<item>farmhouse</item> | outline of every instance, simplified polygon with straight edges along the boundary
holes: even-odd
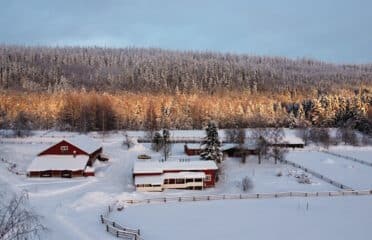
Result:
[[[134,183],[138,191],[162,191],[165,189],[202,189],[215,186],[216,172],[218,168],[214,161],[199,161],[183,160],[181,161],[149,162],[136,162],[133,171]]]
[[[69,139],[61,141],[40,152],[27,169],[27,175],[30,177],[71,177],[90,176],[94,176],[94,170],[92,166],[96,159],[103,159],[102,150],[102,145],[97,141],[83,135],[79,135]]]

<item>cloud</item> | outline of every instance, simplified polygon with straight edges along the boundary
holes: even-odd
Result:
[[[42,45],[93,45],[118,47],[133,46],[150,46],[170,49],[195,50],[207,50],[264,55],[279,55],[293,58],[300,57],[308,57],[337,62],[372,62],[372,29],[371,25],[372,19],[372,2],[368,0],[320,0],[306,1],[284,0],[280,1],[272,0],[253,1],[243,0],[222,0],[218,1],[206,0],[201,1],[193,0],[184,1],[168,0],[147,1],[143,0],[63,0],[52,1],[42,0],[4,0],[0,13],[0,42],[11,44]]]

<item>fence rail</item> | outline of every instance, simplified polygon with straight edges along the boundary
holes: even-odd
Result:
[[[8,165],[7,167],[8,171],[14,174],[19,175],[25,175],[27,174],[23,171],[17,170],[17,165],[14,163],[7,160],[3,158],[1,158],[1,162],[2,162]]]
[[[108,210],[104,215],[100,215],[100,222],[105,225],[106,230],[109,234],[110,233],[118,238],[120,238],[128,240],[143,240],[140,235],[140,230],[131,228],[125,227],[118,223],[109,219],[108,217],[111,212],[112,212],[113,208],[113,207],[109,205]]]
[[[167,197],[150,198],[142,199],[129,199],[121,201],[125,204],[143,204],[160,203],[185,202],[202,201],[225,200],[251,199],[266,199],[273,198],[296,197],[324,197],[347,196],[372,195],[372,190],[360,190],[356,191],[352,190],[344,190],[342,191],[334,191],[312,192],[289,192],[267,193],[257,193],[235,194],[211,195],[182,196],[174,197],[175,196]]]
[[[312,170],[308,168],[293,162],[286,160],[282,160],[281,162],[286,164],[291,165],[304,171],[311,174],[316,177],[338,188],[348,190],[353,190],[352,188],[344,184],[342,184],[327,177]]]
[[[325,150],[321,150],[321,152],[331,155],[342,158],[356,162],[372,167],[372,162],[368,162],[360,159],[357,159],[357,158],[344,155],[339,154]]]

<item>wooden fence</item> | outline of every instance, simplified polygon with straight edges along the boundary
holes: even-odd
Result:
[[[100,217],[101,223],[106,225],[106,231],[116,236],[116,237],[131,240],[142,240],[141,236],[140,235],[140,230],[138,229],[133,229],[125,227],[107,218],[102,215],[100,215]]]
[[[140,235],[140,230],[138,229],[134,229],[122,226],[123,225],[116,223],[118,222],[113,221],[108,218],[109,214],[113,211],[113,207],[109,205],[107,211],[104,215],[100,215],[100,222],[105,225],[106,229],[107,232],[110,233],[118,238],[120,238],[128,240],[143,240]],[[113,204],[114,205],[117,203]]]
[[[323,197],[346,196],[353,196],[368,195],[372,195],[372,190],[360,190],[356,191],[352,190],[344,190],[342,191],[333,191],[311,192],[289,192],[267,193],[257,193],[235,194],[211,195],[182,196],[175,197],[173,196],[169,196],[156,198],[138,199],[129,199],[121,201],[125,204],[142,204],[161,203],[188,202],[201,201],[224,200],[252,199],[267,199],[274,198],[297,197]]]
[[[348,190],[352,190],[352,188],[344,184],[342,184],[327,177],[314,171],[310,169],[293,162],[286,160],[282,160],[281,162],[286,164],[291,165],[304,171],[309,173],[318,178],[338,188]]]
[[[368,162],[363,160],[348,156],[335,153],[325,150],[321,150],[321,152],[323,152],[327,154],[342,158],[356,162],[372,167],[372,162]]]
[[[6,160],[7,159],[1,158],[1,162],[2,162],[8,165],[7,167],[8,171],[14,174],[19,175],[25,175],[27,174],[23,171],[17,170],[17,166],[16,164]]]

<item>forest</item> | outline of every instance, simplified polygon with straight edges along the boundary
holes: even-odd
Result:
[[[33,47],[0,45],[0,128],[60,129],[78,131],[161,128],[182,129],[202,128],[208,120],[215,120],[221,128],[278,126],[285,127],[344,127],[356,129],[370,134],[372,130],[372,64],[357,65],[347,64],[336,64],[307,59],[290,59],[282,57],[253,56],[224,53],[185,51],[176,51],[148,48],[124,48],[120,49],[93,47]]]

